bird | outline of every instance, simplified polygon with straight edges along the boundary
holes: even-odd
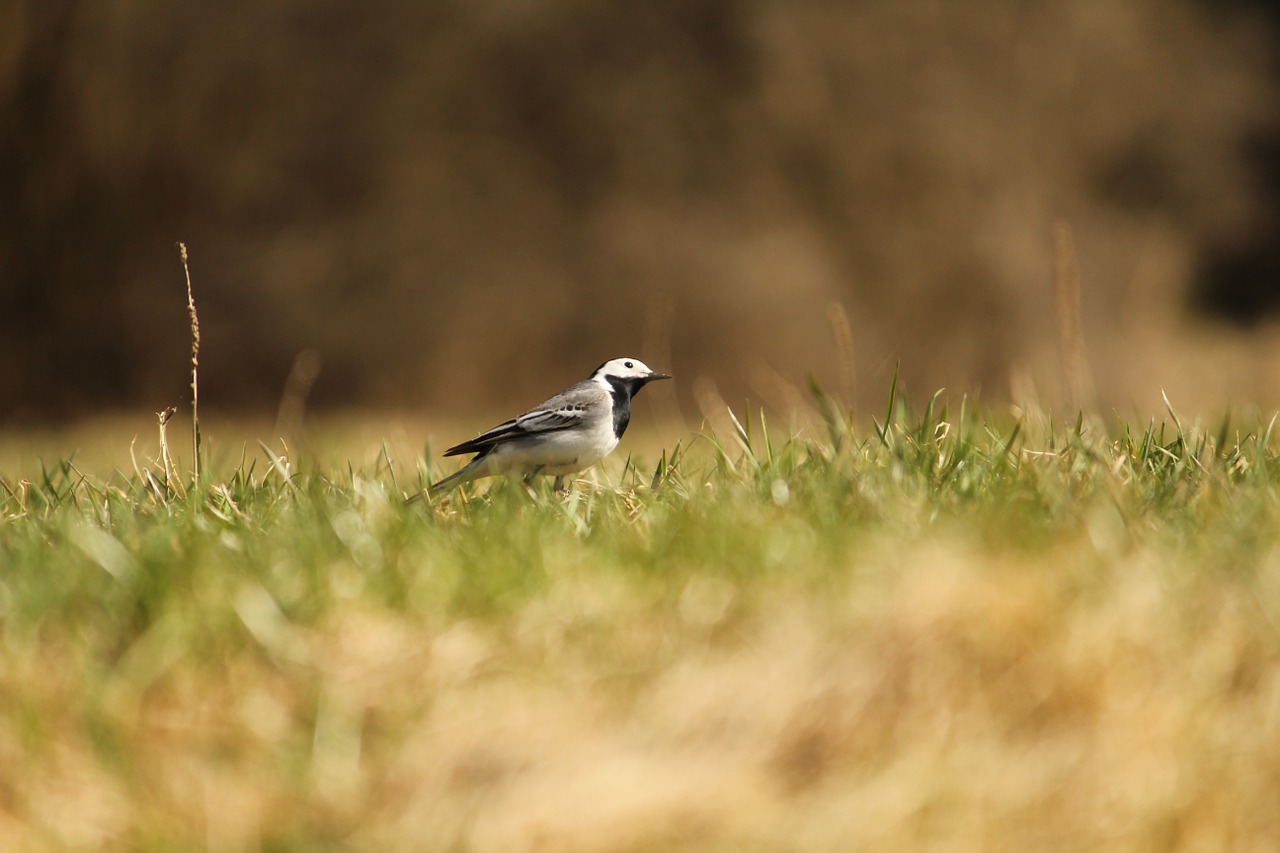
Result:
[[[668,374],[655,372],[637,358],[621,357],[606,361],[594,370],[589,377],[523,413],[445,451],[444,457],[475,453],[475,457],[463,468],[428,487],[428,493],[436,493],[481,477],[512,473],[523,474],[526,483],[539,474],[555,476],[554,488],[560,492],[566,475],[577,473],[604,459],[614,450],[629,424],[632,397],[649,382],[673,378]]]

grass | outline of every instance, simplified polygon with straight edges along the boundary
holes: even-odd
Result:
[[[398,851],[1275,849],[1280,834],[1280,471],[1271,422],[1187,424],[1175,415],[1139,426],[1025,413],[1015,422],[936,399],[916,413],[892,395],[884,416],[862,429],[817,391],[824,419],[806,430],[781,430],[748,410],[641,465],[617,461],[597,488],[581,482],[565,497],[499,480],[431,503],[403,501],[439,472],[387,453],[362,468],[304,463],[265,445],[178,482],[161,462],[101,479],[60,461],[21,481],[0,474],[0,848],[18,850]]]

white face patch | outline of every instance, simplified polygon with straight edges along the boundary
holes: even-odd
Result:
[[[624,357],[610,360],[597,370],[595,376],[611,376],[621,379],[642,378],[650,376],[653,372],[647,365],[637,359]]]

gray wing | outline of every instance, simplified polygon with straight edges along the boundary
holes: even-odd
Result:
[[[482,453],[501,443],[532,435],[570,429],[583,423],[593,409],[608,402],[608,392],[589,380],[578,384],[518,416],[490,429],[474,438],[450,448],[443,453],[445,457],[469,453]]]

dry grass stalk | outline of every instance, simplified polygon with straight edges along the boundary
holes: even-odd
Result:
[[[856,406],[857,376],[852,332],[847,313],[841,302],[830,302],[827,307],[827,314],[837,351],[840,376],[840,390],[852,411]]]
[[[175,484],[179,481],[173,468],[167,440],[167,423],[176,412],[176,407],[166,407],[165,409],[157,413],[161,459],[164,476],[164,487],[166,491],[166,497],[172,493]]]
[[[1073,231],[1069,223],[1059,220],[1053,228],[1053,282],[1060,348],[1069,406],[1073,409],[1091,409],[1093,405],[1093,382],[1086,362],[1081,320],[1081,290],[1078,258]]]
[[[322,361],[319,352],[313,349],[303,349],[296,357],[286,381],[278,410],[275,428],[275,435],[282,437],[286,435],[296,435],[300,433],[305,412],[306,401],[321,369]]]
[[[178,246],[186,280],[190,325],[192,340],[191,360],[192,364],[192,378],[191,382],[192,396],[193,431],[193,473],[195,481],[199,481],[200,471],[201,439],[198,412],[198,361],[200,345],[200,331],[188,263],[188,254],[185,243],[179,242]]]
[[[672,344],[676,305],[670,296],[664,294],[653,297],[648,303],[645,314],[643,349],[647,363],[665,365],[664,370],[679,374],[672,353]],[[674,388],[654,388],[654,393],[645,395],[649,405],[657,415],[659,424],[683,424],[686,420]]]
[[[812,398],[799,387],[770,365],[761,362],[752,366],[749,376],[751,388],[761,399],[765,407],[770,407],[781,413],[789,413],[801,422],[817,418],[819,413],[813,402]]]
[[[732,422],[729,416],[730,408],[720,393],[714,380],[707,376],[701,374],[692,382],[692,395],[705,421],[710,424],[713,434],[729,436],[733,434]]]

